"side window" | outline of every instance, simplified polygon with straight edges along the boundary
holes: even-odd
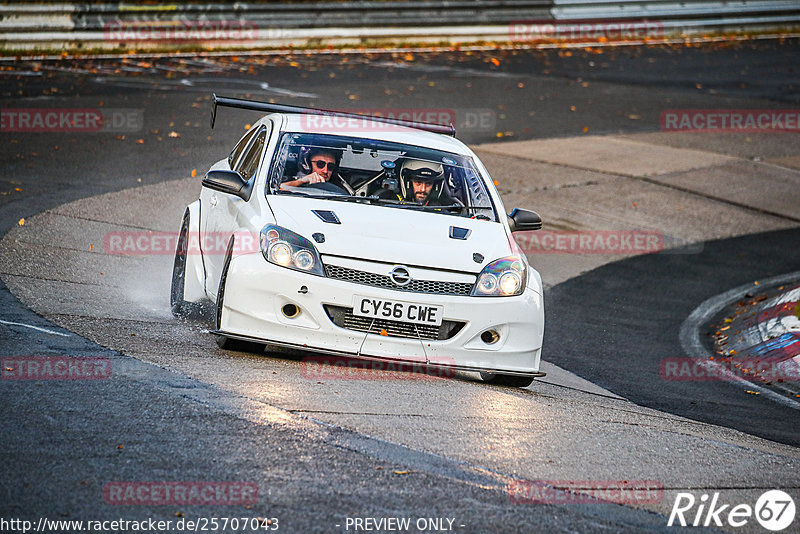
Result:
[[[243,178],[249,181],[256,173],[262,152],[266,141],[267,133],[267,129],[263,127],[259,129],[257,136],[248,148],[246,153],[242,157],[237,165],[236,170],[241,174]]]
[[[230,154],[228,158],[229,167],[232,168],[241,153],[248,144],[250,140],[258,129],[252,128],[249,132],[248,131],[234,148]]]

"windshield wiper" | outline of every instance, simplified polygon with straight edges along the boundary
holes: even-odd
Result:
[[[354,197],[357,198],[362,198],[388,206],[414,209],[424,211],[432,211],[441,210],[448,211],[479,210],[490,210],[493,208],[486,206],[467,206],[460,204],[442,205],[444,206],[424,205],[418,204],[414,202],[402,201],[398,201],[390,199],[383,199],[372,195],[374,196],[362,197]]]
[[[308,194],[303,192],[295,191],[277,190],[276,193],[281,194],[299,195],[308,198],[363,203],[378,204],[395,207],[416,209],[423,211],[430,211],[441,210],[452,211],[456,210],[460,211],[465,210],[491,210],[492,208],[488,206],[467,206],[459,204],[443,205],[444,206],[432,205],[423,205],[412,202],[402,201],[398,201],[391,199],[385,199],[374,195],[366,196],[340,195],[330,195]]]
[[[340,201],[346,201],[351,202],[372,204],[379,203],[383,203],[392,202],[392,201],[383,199],[373,196],[364,196],[344,195],[338,196],[326,197],[324,198],[329,199]]]
[[[454,204],[441,206],[427,205],[428,206],[422,205],[409,204],[409,205],[418,207],[419,209],[426,210],[460,210],[458,211],[467,210],[491,210],[491,207],[479,206],[467,206],[459,204]]]
[[[385,199],[374,195],[366,196],[343,195],[339,196],[327,197],[324,198],[342,201],[348,201],[360,203],[389,205],[392,206],[405,206],[409,205],[412,206],[415,204],[398,202],[398,201],[390,199]]]
[[[329,195],[309,194],[301,192],[293,191],[280,190],[276,190],[275,193],[276,194],[284,195],[301,196],[305,198],[322,199],[327,199],[334,198],[336,195]]]

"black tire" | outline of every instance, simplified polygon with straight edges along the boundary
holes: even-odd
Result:
[[[534,381],[534,377],[501,374],[499,373],[481,372],[480,374],[483,381],[491,384],[509,387],[527,387]]]
[[[174,261],[170,294],[170,303],[172,314],[176,317],[184,317],[189,314],[191,308],[190,304],[184,300],[184,295],[186,271],[186,260],[188,245],[189,217],[189,210],[187,209],[184,215],[178,239]]]
[[[217,330],[220,330],[222,317],[224,293],[227,275],[231,260],[234,241],[233,235],[229,241],[226,254],[217,294],[216,315],[215,325]],[[243,352],[264,352],[265,345],[260,343],[241,340],[232,338],[222,335],[217,335],[217,343],[220,348],[227,350],[231,350]]]

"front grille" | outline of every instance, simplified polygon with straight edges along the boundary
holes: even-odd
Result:
[[[447,340],[456,335],[463,327],[465,323],[461,322],[444,320],[440,326],[424,325],[406,322],[367,318],[354,315],[351,308],[329,305],[324,305],[325,311],[333,323],[342,328],[363,332],[378,334],[384,333],[390,337],[395,337],[432,340]]]
[[[412,279],[408,285],[401,287],[396,285],[389,276],[352,269],[334,265],[326,265],[325,268],[327,276],[334,279],[370,286],[400,291],[434,294],[455,295],[470,296],[474,284],[468,283],[422,280]]]

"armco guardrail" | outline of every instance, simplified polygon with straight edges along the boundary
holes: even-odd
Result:
[[[574,21],[610,21],[639,20],[657,22],[664,36],[692,35],[698,33],[731,32],[739,33],[784,30],[797,30],[800,26],[800,0],[604,0],[554,0],[551,14],[558,23]]]
[[[433,1],[378,1],[291,3],[261,2],[211,3],[174,3],[170,4],[134,3],[54,4],[51,10],[45,9],[46,5],[20,3],[0,6],[0,13],[12,13],[41,16],[50,13],[68,16],[70,22],[64,29],[91,30],[102,30],[107,23],[122,20],[195,20],[201,17],[209,21],[241,18],[265,28],[322,28],[341,27],[463,25],[504,24],[521,17],[550,18],[549,11],[553,4],[553,0],[469,0],[455,1],[437,0]]]
[[[396,44],[425,43],[513,42],[556,41],[575,37],[575,24],[598,23],[608,25],[626,22],[628,29],[635,21],[659,27],[658,37],[725,31],[753,32],[800,29],[800,0],[495,0],[456,1],[452,0],[422,0],[418,1],[355,1],[284,3],[265,2],[233,3],[190,3],[156,4],[147,2],[43,3],[21,2],[0,4],[0,47],[6,51],[71,50],[216,49],[322,46],[365,46],[387,42]]]
[[[677,17],[684,18],[689,17],[718,18],[756,14],[760,15],[771,14],[798,14],[800,10],[800,2],[796,0],[702,0],[686,1],[664,0],[553,0],[552,15],[558,20],[587,19],[597,20],[604,19],[637,18],[663,19]]]

